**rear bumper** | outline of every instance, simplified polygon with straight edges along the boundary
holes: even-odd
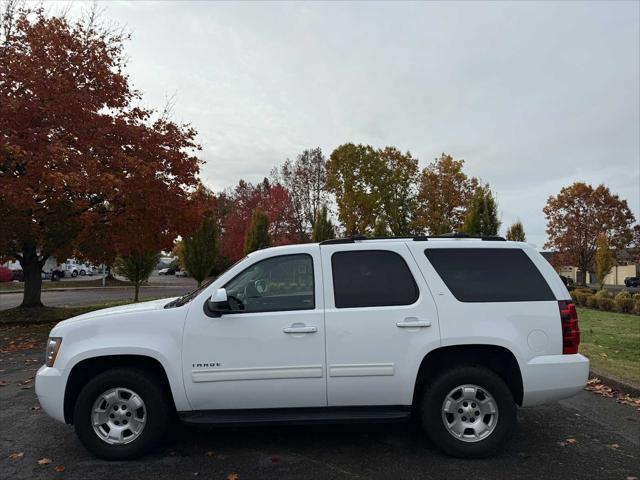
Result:
[[[37,372],[35,380],[35,390],[40,404],[42,408],[48,415],[61,422],[65,422],[64,413],[64,406],[65,380],[59,370],[55,368],[43,365]]]
[[[532,406],[554,401],[574,395],[583,389],[587,383],[589,372],[589,360],[580,354],[572,355],[551,355],[534,357],[524,366],[522,374],[524,391],[523,406]]]

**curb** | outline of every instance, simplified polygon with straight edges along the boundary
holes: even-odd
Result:
[[[627,394],[633,397],[640,397],[640,388],[629,384],[622,380],[618,378],[602,374],[599,372],[590,369],[589,374],[589,379],[594,378],[598,379],[605,385],[614,389],[623,394]]]
[[[124,286],[96,287],[70,287],[52,288],[42,289],[42,292],[56,292],[75,291],[98,290],[120,289],[127,288],[133,288],[133,285],[122,285]],[[139,288],[173,288],[180,287],[183,285],[143,285]],[[12,294],[23,293],[23,290],[4,290],[0,291],[0,295],[7,294]]]

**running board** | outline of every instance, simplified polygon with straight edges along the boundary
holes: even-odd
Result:
[[[406,420],[411,414],[411,406],[386,406],[384,407],[329,407],[307,408],[267,409],[211,410],[178,412],[181,421],[192,424],[239,425],[284,424],[344,423],[395,422]]]

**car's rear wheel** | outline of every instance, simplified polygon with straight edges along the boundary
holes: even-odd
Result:
[[[446,453],[454,456],[479,458],[494,455],[506,444],[515,429],[517,408],[510,390],[504,381],[494,372],[481,366],[473,365],[455,367],[436,376],[424,389],[422,400],[422,423],[432,442]]]
[[[169,403],[161,380],[151,373],[133,369],[118,368],[103,372],[91,380],[81,391],[76,402],[74,412],[74,422],[77,435],[85,447],[95,455],[101,458],[111,460],[120,460],[136,458],[151,450],[162,438],[170,420],[170,412]]]

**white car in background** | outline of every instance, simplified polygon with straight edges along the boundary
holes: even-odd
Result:
[[[578,353],[580,338],[576,309],[564,284],[548,262],[532,246],[495,237],[417,237],[398,239],[338,239],[312,244],[282,246],[253,252],[210,283],[185,296],[99,310],[62,321],[51,330],[45,362],[36,375],[36,391],[43,409],[53,418],[73,425],[82,443],[98,457],[115,460],[138,457],[159,443],[174,416],[193,424],[222,424],[418,420],[434,444],[450,455],[464,457],[486,457],[500,451],[516,428],[517,407],[537,405],[571,396],[582,390],[588,378],[589,360]]]
[[[93,267],[90,265],[79,261],[74,259],[70,259],[65,262],[62,266],[65,272],[65,276],[75,277],[80,276],[93,276]]]

